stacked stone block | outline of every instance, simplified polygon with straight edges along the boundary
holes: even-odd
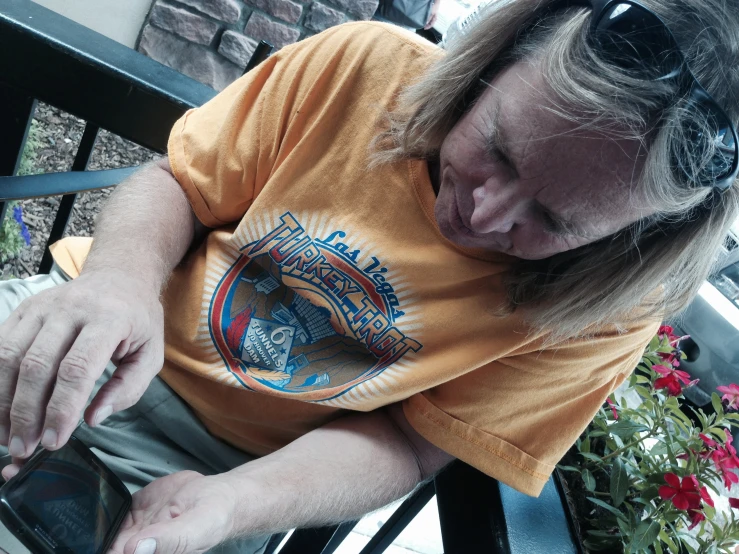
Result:
[[[144,54],[220,91],[241,75],[259,40],[266,40],[278,49],[343,22],[370,19],[377,8],[378,0],[155,0],[143,28],[138,47]]]

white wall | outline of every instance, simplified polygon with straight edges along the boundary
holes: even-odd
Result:
[[[134,46],[143,25],[145,17],[149,10],[153,0],[32,0],[37,3],[125,45],[130,47]]]

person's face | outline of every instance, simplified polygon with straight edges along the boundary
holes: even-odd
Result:
[[[637,140],[621,140],[579,129],[577,125],[546,108],[551,105],[543,91],[546,87],[540,72],[533,64],[517,63],[500,73],[445,138],[439,154],[439,191],[435,206],[435,217],[443,235],[460,246],[485,249],[531,260],[542,259],[601,239],[652,213],[633,186],[640,176],[645,154]]]

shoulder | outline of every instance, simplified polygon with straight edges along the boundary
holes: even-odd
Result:
[[[305,43],[313,41],[340,44],[349,51],[364,50],[375,52],[395,52],[399,47],[403,50],[407,49],[423,56],[443,56],[442,49],[412,32],[388,23],[360,21],[342,24],[331,28],[303,41]]]
[[[414,73],[424,71],[434,62],[442,58],[445,53],[442,49],[419,36],[394,25],[378,22],[350,22],[330,28],[318,34],[286,47],[275,54],[279,58],[300,58],[303,62],[315,67],[337,71],[345,70],[348,66],[380,69],[390,73],[405,70]]]

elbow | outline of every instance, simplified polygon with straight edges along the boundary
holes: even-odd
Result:
[[[426,481],[434,476],[447,465],[455,459],[452,455],[437,447],[420,435],[407,420],[399,403],[388,406],[385,410],[387,415],[414,459],[417,467],[418,475],[418,482]]]

